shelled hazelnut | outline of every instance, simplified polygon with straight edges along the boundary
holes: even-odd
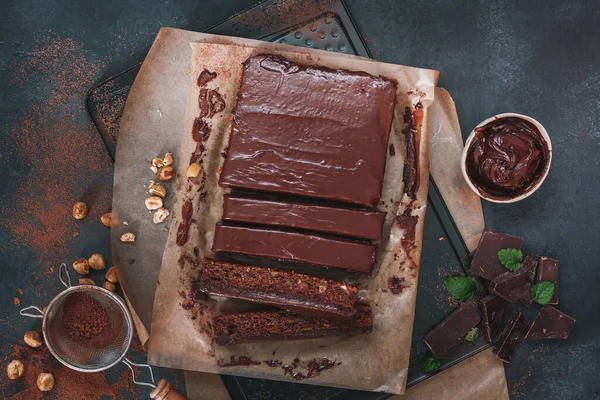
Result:
[[[77,202],[73,207],[73,217],[78,220],[80,220],[86,217],[88,213],[88,209],[87,205],[83,202]]]
[[[89,267],[95,270],[102,270],[106,268],[106,266],[104,258],[101,254],[96,253],[91,256],[88,260]]]
[[[131,232],[127,232],[123,234],[122,234],[119,239],[121,243],[131,243],[135,242],[135,238],[136,238],[135,234]]]
[[[145,204],[146,208],[149,210],[156,210],[162,207],[163,205],[163,201],[161,197],[157,196],[152,196],[147,198],[146,197]]]
[[[82,285],[96,285],[94,281],[92,279],[88,278],[80,278],[79,280],[79,284]]]
[[[200,164],[196,163],[191,163],[188,168],[186,174],[187,178],[194,178],[199,176],[202,170],[202,168]]]
[[[161,185],[152,181],[151,181],[148,192],[154,196],[157,196],[162,198],[166,197],[167,192],[165,188]]]
[[[164,166],[160,171],[159,175],[159,179],[162,181],[168,181],[175,177],[175,173],[174,169],[170,166]]]
[[[164,157],[163,160],[163,164],[164,166],[168,166],[172,165],[174,161],[171,153],[167,152]]]
[[[104,288],[112,292],[115,292],[116,288],[116,286],[112,283],[108,281],[105,281],[102,286]]]
[[[81,258],[77,258],[73,264],[73,267],[78,274],[84,275],[89,273],[89,265],[88,261],[84,258],[79,257]]]
[[[55,384],[54,377],[52,374],[48,373],[42,373],[38,376],[37,381],[37,385],[39,390],[43,392],[52,390]]]
[[[24,336],[24,340],[26,344],[33,348],[37,348],[41,346],[42,344],[42,339],[40,334],[36,331],[27,331]]]
[[[112,226],[111,225],[112,219],[112,215],[109,211],[109,213],[106,213],[101,216],[101,220],[102,224],[108,227]]]
[[[119,281],[117,271],[115,266],[112,267],[107,270],[107,271],[105,276],[108,282],[115,284]]]
[[[7,369],[7,374],[8,378],[12,380],[17,379],[23,376],[24,372],[24,366],[22,362],[18,360],[13,360],[8,364]]]

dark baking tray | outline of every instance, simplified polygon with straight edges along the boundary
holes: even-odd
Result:
[[[407,381],[409,387],[434,375],[421,372],[420,362],[428,350],[421,338],[457,306],[449,299],[442,282],[444,276],[464,274],[469,252],[446,206],[434,181],[430,177],[427,216],[425,222],[422,255],[409,371]],[[206,31],[207,33],[241,37],[283,43],[351,54],[367,57],[371,56],[343,1],[328,1],[325,5],[314,0],[296,1],[296,10],[302,10],[302,17],[297,23],[291,24],[280,17],[285,2],[268,0],[238,14]],[[233,399],[288,399],[292,398],[313,399],[383,399],[391,396],[384,393],[368,392],[231,376],[222,376],[223,382]],[[87,101],[88,110],[110,154],[114,157],[119,125],[125,101],[141,65],[137,64],[89,90]],[[481,338],[474,344],[459,348],[452,359],[443,360],[438,373],[491,346]],[[271,14],[278,16],[262,26],[252,22],[269,20],[264,16]]]

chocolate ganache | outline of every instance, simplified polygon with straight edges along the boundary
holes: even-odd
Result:
[[[471,145],[466,161],[467,172],[471,180],[480,192],[495,198],[510,198],[525,192],[537,183],[546,170],[549,158],[549,150],[547,144],[536,126],[530,122],[516,117],[506,117],[497,119],[481,127],[475,129],[476,136]]]

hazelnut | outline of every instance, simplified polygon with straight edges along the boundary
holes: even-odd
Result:
[[[202,170],[202,168],[200,164],[196,163],[191,163],[188,168],[186,174],[187,178],[194,178],[199,176]]]
[[[152,166],[159,168],[163,167],[164,163],[163,164],[163,159],[159,158],[154,158],[151,163]]]
[[[28,331],[24,336],[24,340],[26,344],[33,348],[41,347],[42,343],[42,339],[40,335],[37,331]]]
[[[82,285],[95,285],[95,283],[92,279],[88,278],[80,278],[79,280],[79,284]]]
[[[161,197],[155,196],[150,196],[152,197],[148,197],[145,201],[145,205],[148,210],[156,210],[162,207],[163,205],[163,201]]]
[[[105,277],[108,282],[115,284],[119,281],[117,271],[115,266],[112,267],[107,270]]]
[[[175,173],[172,167],[170,166],[165,166],[160,170],[159,177],[160,180],[165,181],[171,180],[175,175]]]
[[[101,254],[96,253],[91,256],[88,260],[89,267],[95,270],[102,270],[106,268],[105,260]]]
[[[49,391],[53,389],[55,382],[53,375],[49,373],[42,373],[38,376],[37,381],[37,385],[39,390],[43,392]]]
[[[150,168],[154,174],[158,173],[158,168],[156,166],[152,165],[151,164]]]
[[[109,213],[106,213],[101,216],[101,220],[102,224],[108,227],[112,226],[111,225],[111,219],[112,215],[109,211]]]
[[[84,258],[79,257],[81,258],[77,258],[73,264],[73,268],[74,268],[76,272],[82,275],[89,273],[89,266],[88,261]]]
[[[167,152],[164,157],[163,160],[163,164],[164,166],[168,166],[172,165],[174,161],[171,153]]]
[[[166,197],[167,192],[165,188],[161,185],[153,182],[151,182],[148,192],[154,196],[157,196],[162,198]]]
[[[153,221],[156,225],[157,224],[164,222],[165,220],[169,215],[170,214],[168,210],[163,207],[162,207],[158,209],[157,209],[153,216]]]
[[[73,207],[73,217],[78,220],[80,220],[86,217],[88,212],[88,208],[86,204],[83,202],[77,202]]]
[[[131,232],[126,232],[120,236],[120,242],[123,243],[131,243],[135,242],[135,238],[136,238],[135,234]]]
[[[21,361],[17,360],[13,360],[8,364],[7,369],[7,375],[9,379],[13,380],[22,377],[24,373],[24,365]]]
[[[102,286],[104,288],[112,292],[115,292],[116,288],[116,286],[112,283],[108,281],[105,281]]]

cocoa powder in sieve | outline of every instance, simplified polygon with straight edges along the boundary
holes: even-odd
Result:
[[[81,345],[97,348],[106,348],[115,340],[118,327],[111,326],[107,311],[102,307],[100,303],[89,295],[84,293],[73,293],[66,299],[66,303],[64,307],[62,321],[66,333],[72,340]]]

